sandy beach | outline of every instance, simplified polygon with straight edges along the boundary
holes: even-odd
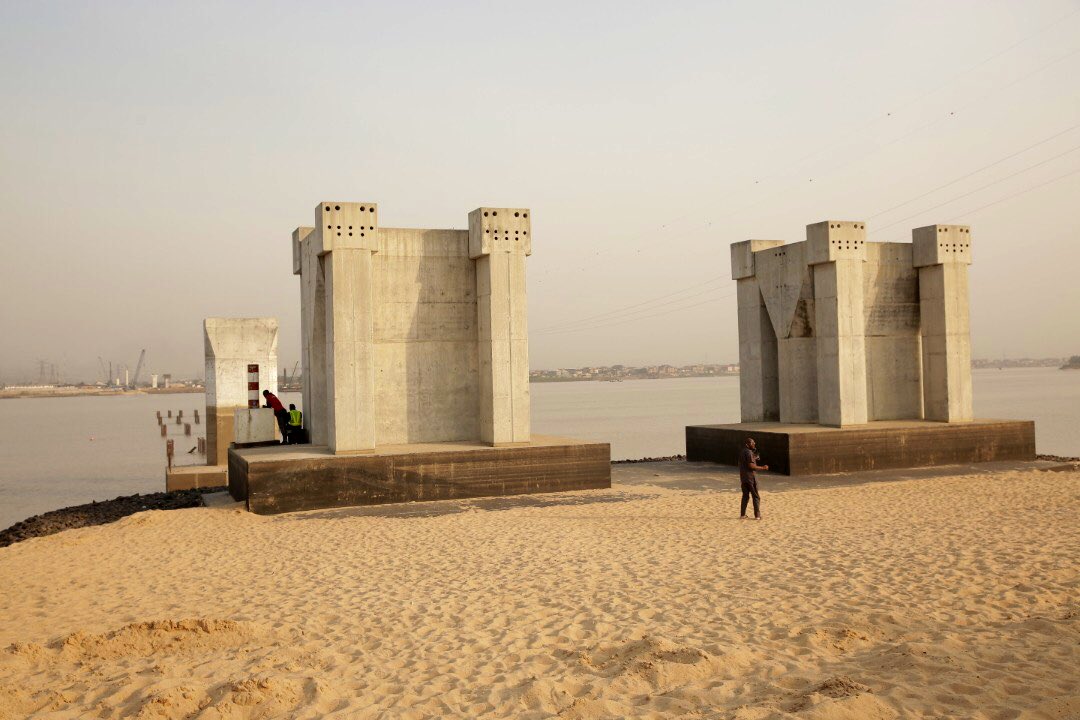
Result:
[[[67,531],[0,550],[0,718],[320,718],[551,717],[836,718],[1080,718],[1080,473],[1016,470],[858,483],[809,483],[763,476],[765,521],[738,521],[735,477],[727,470],[658,463],[614,468],[612,490],[259,517],[230,507],[144,512],[104,526]]]

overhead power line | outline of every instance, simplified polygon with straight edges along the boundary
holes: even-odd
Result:
[[[1017,171],[963,194],[957,196],[931,207],[877,228],[871,229],[871,233],[878,232],[942,207],[958,200],[968,197],[981,191],[1046,164],[1080,149],[1080,146],[1077,146]]]
[[[571,324],[577,324],[607,317],[612,315],[621,314],[628,310],[646,305],[678,295],[684,294],[692,290],[721,281],[724,277],[715,277],[709,280],[689,286],[680,290],[646,300],[630,305],[565,323],[557,323],[554,325],[538,329],[536,332],[541,332]]]
[[[662,316],[716,302],[726,298],[732,297],[734,293],[729,294],[713,298],[688,305],[674,308],[650,315],[625,319],[606,323],[600,323],[594,326],[551,331],[542,334],[560,334],[594,330],[603,328]]]
[[[724,289],[723,287],[718,286],[709,288],[703,291],[664,302],[654,303],[650,303],[648,306],[627,312],[620,312],[616,314],[608,314],[611,316],[603,320],[617,320],[653,311],[657,308],[677,304],[698,297]],[[585,324],[592,324],[592,321],[573,321],[566,323],[550,326],[542,331],[538,331],[538,335],[550,331],[558,331],[569,327],[578,326]],[[715,278],[716,282],[723,280],[724,278]]]
[[[971,215],[1019,196],[1047,186],[1077,174],[1080,173],[1080,167],[1069,172],[1044,182],[1016,192],[994,201],[952,217],[947,220],[947,222]]]
[[[943,184],[898,204],[867,217],[868,221],[928,196],[1008,160],[1080,128],[1080,122],[1068,128],[1026,147]]]
[[[794,169],[807,160],[828,152],[896,113],[939,91],[986,64],[1005,55],[1049,30],[1066,22],[1080,13],[1078,8],[1042,26],[1004,48],[959,71],[932,89],[909,99],[876,116],[871,120],[843,133],[840,141],[818,145],[816,149],[770,174],[755,179],[750,187],[745,188],[741,194],[752,191],[754,186],[782,175],[795,176]],[[1079,47],[1061,56],[1050,60],[1043,64],[1003,85],[991,88],[962,106],[889,140],[867,153],[858,154],[823,172],[807,173],[817,177],[827,176],[836,171],[865,160],[869,156],[937,125],[981,102],[990,95],[1006,89],[1080,52]],[[739,215],[791,190],[785,188],[748,203],[732,211],[695,225],[695,231],[701,223],[707,225],[719,220]],[[617,247],[596,252],[597,256],[614,252],[625,251],[633,246],[624,242]],[[656,229],[630,235],[623,239],[634,239],[648,235],[656,235]],[[693,213],[686,213],[659,229],[690,217]],[[680,237],[690,234],[692,230],[681,234]]]

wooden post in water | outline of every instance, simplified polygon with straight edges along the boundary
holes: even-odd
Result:
[[[182,423],[182,417],[178,416],[176,418],[176,423],[177,425],[181,425]]]
[[[180,418],[183,416],[183,411],[182,409],[177,411],[177,417]]]
[[[166,437],[167,433],[167,427],[164,423],[160,423],[160,434],[162,438]]]
[[[199,425],[200,423],[200,417],[199,410],[195,408],[194,413],[194,424]]]
[[[168,410],[168,417],[171,418],[172,416],[172,410]]]
[[[191,434],[191,424],[189,423],[185,423],[184,426],[185,436],[190,436]]]
[[[168,438],[166,447],[168,467],[168,469],[172,470],[172,463],[174,452],[174,440]]]

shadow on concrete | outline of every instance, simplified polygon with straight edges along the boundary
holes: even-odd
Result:
[[[1048,470],[1055,468],[1056,463],[1044,461],[1023,462],[1008,461],[920,468],[890,469],[809,476],[789,476],[767,472],[758,472],[758,484],[761,491],[780,492],[858,485],[874,483],[966,475],[987,475],[1010,471]],[[736,492],[740,489],[739,473],[736,467],[704,462],[668,461],[612,466],[612,487],[620,485],[639,486],[655,486],[674,490]]]
[[[382,505],[338,508],[282,514],[277,519],[299,521],[317,519],[338,519],[348,517],[374,517],[402,519],[439,517],[473,511],[501,511],[522,508],[570,507],[618,503],[659,497],[655,494],[629,493],[604,489],[580,491],[572,493],[552,493],[483,498],[466,498],[454,500],[425,501]]]

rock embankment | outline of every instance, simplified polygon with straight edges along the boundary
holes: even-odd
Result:
[[[0,548],[29,538],[47,536],[64,530],[105,524],[142,511],[179,509],[202,506],[202,493],[222,490],[226,488],[201,488],[201,489],[122,496],[115,499],[64,508],[28,518],[0,532]]]
[[[647,457],[635,459],[631,459],[615,460],[610,463],[614,465],[619,464],[648,463],[657,462],[680,461],[684,461],[687,457],[682,454],[658,457]]]

